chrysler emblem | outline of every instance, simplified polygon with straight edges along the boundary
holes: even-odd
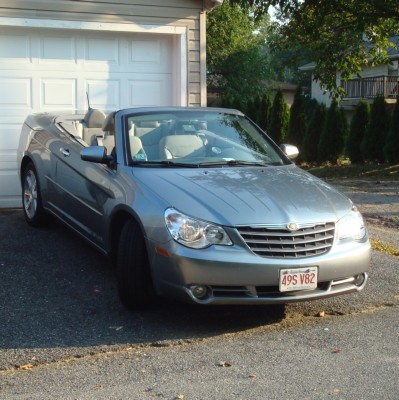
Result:
[[[297,231],[299,228],[298,224],[294,223],[291,223],[287,224],[287,229],[291,231]]]

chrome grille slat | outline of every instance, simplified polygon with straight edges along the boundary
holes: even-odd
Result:
[[[299,236],[303,235],[303,231],[311,229],[312,228],[301,229],[297,231],[279,230],[269,230],[264,228],[260,228],[254,227],[252,231],[248,230],[249,231],[243,231],[239,227],[240,235],[245,235],[246,234],[256,236],[264,236],[266,232],[268,236],[272,236],[281,237],[285,236],[288,237],[295,236]],[[313,228],[313,234],[324,233],[330,231],[334,232],[334,226],[330,227],[323,228],[317,227],[319,229]]]
[[[267,240],[261,239],[263,240],[250,239],[246,240],[246,243],[262,244],[277,245],[281,245],[288,244],[286,245],[298,244],[315,243],[313,242],[322,241],[328,239],[333,239],[333,235],[323,237],[298,240]]]
[[[273,249],[273,252],[278,253],[286,253],[284,252],[290,253],[294,253],[302,250],[302,248],[301,247],[293,248],[287,248],[289,247],[280,249],[277,248]],[[325,245],[315,246],[312,247],[312,250],[320,250],[325,249],[330,247],[330,245],[326,244]],[[257,250],[259,252],[265,252],[270,251],[270,248],[266,247],[265,248],[257,247],[256,251]]]
[[[269,258],[300,258],[316,256],[328,252],[333,244],[335,227],[334,223],[325,223],[299,229],[295,231],[291,231],[282,228],[255,227],[246,226],[237,228],[237,230],[248,247],[256,254],[262,257]]]

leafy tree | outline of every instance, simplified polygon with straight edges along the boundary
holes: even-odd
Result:
[[[304,97],[302,93],[302,87],[298,86],[294,95],[294,100],[292,105],[290,109],[290,116],[288,129],[287,134],[287,141],[291,144],[295,145],[299,148],[301,146],[306,132],[307,126],[305,111],[305,102]]]
[[[377,96],[374,101],[371,108],[370,118],[370,122],[363,138],[361,145],[361,150],[364,161],[373,161],[384,162],[385,158],[383,149],[385,144],[385,140],[389,127],[389,117],[384,96]]]
[[[268,133],[271,137],[277,144],[281,144],[285,138],[289,120],[289,112],[287,103],[285,101],[283,93],[281,88],[278,89],[274,98],[272,110],[271,117],[270,125]]]
[[[339,157],[342,155],[347,132],[347,122],[342,110],[338,105],[336,101],[333,101],[327,112],[326,119],[318,147],[318,156],[320,161],[328,161],[332,163],[336,163]]]
[[[360,101],[356,108],[355,113],[351,121],[350,130],[346,146],[346,152],[350,159],[352,163],[363,163],[363,158],[361,150],[361,144],[369,123],[370,117],[370,107],[368,103],[364,101]]]
[[[340,71],[344,80],[349,79],[360,72],[365,63],[372,65],[389,62],[388,51],[393,45],[387,40],[393,32],[399,32],[399,9],[397,0],[302,0],[228,0],[232,4],[246,4],[254,7],[254,14],[258,19],[267,11],[270,5],[277,6],[280,22],[276,28],[279,34],[274,43],[277,48],[292,48],[298,45],[307,47],[311,52],[312,58],[315,63],[314,76],[328,90],[335,96],[343,93],[336,81],[336,72]],[[370,41],[370,45],[364,45],[364,38]]]
[[[222,6],[215,9],[207,16],[207,46],[208,90],[218,92],[225,96],[241,97],[245,102],[264,91],[264,82],[267,76],[268,64],[267,56],[262,50],[261,41],[256,32],[259,23],[255,19],[253,14],[247,4],[230,6],[226,1]]]
[[[391,125],[384,149],[384,153],[387,160],[392,163],[399,163],[399,97],[398,95],[396,104],[393,112]]]
[[[318,147],[320,139],[321,131],[325,123],[326,113],[326,108],[324,104],[317,104],[315,108],[307,129],[302,146],[301,156],[304,162],[315,162],[319,160],[318,153]]]

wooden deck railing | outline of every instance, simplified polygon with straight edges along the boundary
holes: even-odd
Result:
[[[361,99],[367,99],[374,98],[380,95],[384,96],[384,98],[391,98],[395,99],[399,94],[399,76],[377,76],[375,77],[370,77],[359,79],[353,79],[345,82],[341,80],[341,85],[344,89],[346,94],[343,98],[346,99],[350,98]]]

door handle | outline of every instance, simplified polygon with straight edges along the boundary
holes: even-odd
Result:
[[[60,148],[60,152],[66,157],[70,156],[70,152],[69,149]]]

